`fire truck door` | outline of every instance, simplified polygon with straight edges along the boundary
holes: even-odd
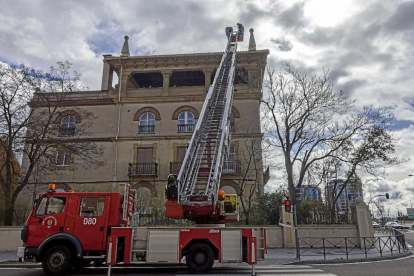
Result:
[[[27,246],[39,246],[44,239],[51,235],[59,232],[63,232],[66,212],[67,198],[66,196],[51,196],[49,197],[45,196],[40,201],[36,210],[35,214],[30,217],[30,220],[28,232],[30,233],[30,238],[28,241]]]
[[[84,250],[104,250],[104,237],[106,229],[105,224],[108,213],[109,201],[109,196],[80,196],[78,203],[78,209],[74,225],[74,234],[80,241]]]

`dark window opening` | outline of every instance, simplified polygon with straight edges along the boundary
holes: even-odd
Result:
[[[244,68],[236,68],[236,72],[234,82],[234,84],[248,84],[248,73],[246,69]],[[214,79],[214,78],[216,74],[217,69],[215,69],[212,74],[211,77],[211,83],[213,83]]]
[[[171,75],[170,80],[170,87],[183,86],[204,86],[205,84],[205,77],[203,72],[201,71],[176,71]]]
[[[236,68],[236,72],[235,77],[234,84],[248,84],[248,74],[246,69],[244,68]]]
[[[147,73],[134,73],[132,74],[128,83],[128,88],[156,88],[163,87],[163,77],[161,73],[159,72],[151,72]]]
[[[214,69],[212,74],[211,75],[211,84],[213,84],[214,78],[216,74],[217,70],[218,69]]]

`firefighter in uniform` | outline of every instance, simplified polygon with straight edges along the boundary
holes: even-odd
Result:
[[[178,198],[178,189],[177,182],[174,175],[173,174],[169,174],[168,177],[168,181],[165,190],[167,200],[177,200]]]

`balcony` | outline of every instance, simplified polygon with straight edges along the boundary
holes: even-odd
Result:
[[[74,136],[75,132],[75,127],[60,127],[59,130],[59,136],[61,137],[70,136]]]
[[[154,162],[149,162],[151,163],[138,163],[130,164],[132,165],[128,168],[128,172],[130,176],[147,176],[145,175],[153,176],[157,176],[158,174],[158,163]]]
[[[155,132],[155,125],[147,125],[143,126],[139,126],[139,130],[138,133],[141,134],[154,134]]]
[[[181,125],[177,125],[178,131],[178,133],[192,133],[194,130],[194,124],[179,124]]]
[[[225,161],[223,162],[222,173],[225,174],[233,174],[240,173],[241,171],[241,162],[239,161]],[[182,165],[182,162],[170,162],[170,174],[178,175]]]
[[[223,164],[222,169],[222,173],[225,174],[233,174],[240,173],[241,171],[241,162],[239,161],[224,161]]]

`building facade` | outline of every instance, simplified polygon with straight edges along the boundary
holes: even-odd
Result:
[[[222,57],[222,52],[169,55],[130,56],[128,40],[126,36],[120,56],[104,55],[101,91],[72,92],[66,100],[57,122],[61,124],[59,135],[68,138],[76,133],[76,125],[82,123],[77,120],[77,114],[71,107],[86,109],[94,114],[95,119],[89,129],[90,134],[87,138],[101,145],[103,149],[104,165],[96,168],[84,168],[81,160],[69,152],[57,152],[53,168],[59,170],[59,174],[51,173],[47,175],[47,181],[65,185],[75,190],[81,190],[79,185],[85,187],[90,183],[94,183],[93,190],[117,190],[118,183],[131,181],[132,186],[140,190],[150,191],[153,195],[163,197],[167,177],[169,173],[177,174],[185,155],[186,144],[190,139],[200,114],[206,95]],[[268,178],[268,172],[263,166],[260,143],[262,136],[260,124],[260,101],[262,97],[262,83],[269,50],[256,50],[252,28],[250,32],[249,50],[237,52],[235,88],[231,119],[232,137],[230,153],[223,166],[221,186],[228,193],[242,194],[244,186],[256,185],[255,190],[257,194],[263,193],[265,182]],[[251,154],[252,144],[256,145],[254,163],[261,173],[254,173],[252,164],[248,164],[246,154]]]
[[[301,196],[303,201],[305,200],[316,201],[320,201],[322,200],[321,195],[321,191],[319,187],[318,186],[308,185],[302,185],[301,188]]]
[[[363,200],[363,194],[362,190],[354,189],[351,184],[352,183],[348,183],[341,194],[337,202],[337,209],[339,213],[343,213],[347,212],[349,207],[355,205],[356,205],[356,198],[358,197]],[[328,183],[327,192],[332,198],[332,194],[338,195],[342,188],[344,183],[344,179],[339,179],[337,180],[332,180]]]

